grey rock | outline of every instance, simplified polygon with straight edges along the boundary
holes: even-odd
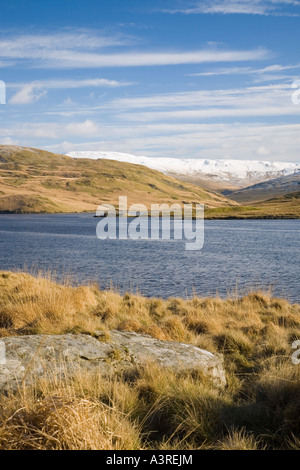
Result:
[[[6,363],[6,350],[5,343],[2,341],[0,341],[0,365],[5,365]]]
[[[149,336],[130,332],[113,330],[109,335],[109,339],[99,331],[98,338],[83,334],[75,335],[70,334],[62,335],[33,335],[14,337],[5,337],[0,340],[0,390],[14,390],[23,384],[27,384],[41,377],[69,374],[81,369],[100,372],[105,374],[125,370],[134,364],[143,364],[150,359],[163,367],[169,367],[176,370],[199,370],[210,377],[215,385],[222,387],[226,386],[226,381],[222,355],[214,354],[191,345],[175,342],[161,341]]]
[[[139,363],[143,363],[148,359],[154,361],[162,366],[169,367],[176,370],[200,370],[213,378],[214,382],[222,386],[226,386],[226,379],[222,354],[213,354],[190,344],[168,341],[162,341],[154,338],[148,335],[143,335],[132,332],[114,330],[110,334],[112,341],[128,349],[133,356],[138,359]]]

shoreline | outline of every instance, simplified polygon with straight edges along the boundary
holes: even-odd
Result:
[[[245,216],[236,216],[233,215],[229,216],[212,216],[204,217],[204,220],[300,220],[300,216],[282,215],[267,215]],[[18,215],[22,216],[26,215],[30,216],[34,215],[38,216],[45,215],[80,215],[87,214],[85,215],[90,215],[95,218],[103,218],[100,216],[95,215],[95,212],[42,212],[24,212],[4,211],[0,211],[0,216],[9,215]],[[135,216],[127,216],[127,218],[135,218]],[[151,214],[146,217],[151,218]],[[197,220],[194,216],[192,220]],[[160,218],[164,218],[161,215]],[[116,217],[119,218],[118,214]]]
[[[200,293],[195,290],[192,294],[170,295],[166,296],[162,295],[151,295],[141,291],[138,287],[128,289],[119,287],[110,281],[105,285],[97,285],[97,289],[103,294],[107,294],[112,293],[121,297],[127,296],[138,297],[148,302],[157,301],[165,303],[172,301],[189,302],[194,299],[218,301],[222,302],[231,301],[238,301],[250,295],[262,294],[267,296],[274,300],[283,301],[287,302],[291,305],[300,306],[300,299],[296,300],[286,293],[274,293],[272,284],[266,285],[253,285],[249,284],[243,286],[228,288],[226,293],[220,293],[220,289],[216,288],[214,292]],[[89,288],[94,286],[95,282],[93,278],[79,281],[76,274],[70,272],[58,274],[50,269],[38,269],[26,270],[26,267],[20,268],[15,267],[7,269],[0,268],[0,290],[1,288],[1,278],[6,279],[4,278],[12,276],[21,277],[28,277],[37,280],[42,279],[53,284],[63,287],[67,286],[73,289]]]

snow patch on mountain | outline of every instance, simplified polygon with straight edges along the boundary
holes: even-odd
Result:
[[[130,154],[115,152],[72,151],[66,155],[75,158],[104,159],[108,159],[135,164],[140,164],[152,169],[167,173],[195,176],[205,179],[212,179],[216,181],[229,181],[240,180],[259,181],[293,174],[300,170],[300,163],[277,162],[227,159],[222,160],[204,159],[187,159],[148,157],[144,156],[135,156]]]

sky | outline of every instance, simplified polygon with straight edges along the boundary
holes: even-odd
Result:
[[[155,157],[260,160],[300,162],[300,1],[294,0],[50,0],[0,0],[0,144],[36,147],[59,153],[75,151],[112,151]]]

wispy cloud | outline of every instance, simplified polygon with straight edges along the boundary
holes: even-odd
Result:
[[[200,158],[235,158],[252,159],[265,158],[276,161],[299,161],[300,125],[293,122],[296,116],[300,117],[300,107],[292,104],[291,97],[293,89],[287,85],[256,86],[226,90],[208,90],[117,99],[109,101],[101,107],[83,109],[87,114],[95,110],[94,118],[78,119],[72,122],[25,123],[1,129],[0,137],[15,139],[26,144],[28,138],[41,139],[50,150],[65,152],[73,150],[106,150],[117,151],[150,156],[196,156]],[[280,123],[273,121],[279,117],[284,120]],[[262,118],[268,118],[268,122],[262,122]]]
[[[273,161],[299,161],[300,131],[300,124],[290,124],[234,123],[186,123],[182,122],[174,123],[130,123],[109,124],[105,122],[99,124],[93,120],[88,119],[63,125],[56,122],[40,123],[21,123],[11,126],[3,126],[0,130],[0,141],[25,145],[32,145],[32,138],[40,139],[43,148],[62,153],[75,150],[115,151],[131,153],[137,155],[176,157],[188,157],[192,156],[201,158],[265,159]]]
[[[113,88],[133,85],[135,82],[126,82],[97,78],[92,79],[76,80],[71,79],[67,80],[50,80],[36,81],[26,84],[12,83],[8,84],[8,88],[21,88],[10,98],[9,103],[15,105],[26,104],[30,104],[37,101],[47,93],[47,90],[54,89],[73,89],[90,87],[95,88],[99,87],[104,88]]]
[[[49,67],[55,66],[66,68],[90,68],[113,67],[130,67],[153,66],[161,66],[187,64],[214,63],[221,62],[240,62],[265,59],[269,56],[269,52],[263,48],[252,50],[246,50],[242,51],[236,50],[223,51],[213,50],[206,50],[174,52],[127,52],[123,54],[76,54],[71,52],[59,61],[54,64],[52,61],[48,62]]]
[[[0,68],[5,68],[13,66],[15,63],[16,62],[6,60],[2,61],[4,60],[1,61],[0,59]]]
[[[187,74],[187,76],[208,76],[231,75],[250,75],[276,73],[288,70],[300,69],[300,62],[299,64],[286,66],[276,65],[267,66],[262,68],[242,67],[232,67],[220,68],[204,72],[195,73]]]
[[[148,95],[136,97],[126,97],[110,100],[94,106],[65,106],[64,108],[45,112],[49,116],[54,115],[66,117],[97,115],[105,114],[106,118],[118,123],[127,121],[136,126],[139,122],[153,125],[155,122],[165,126],[169,123],[179,122],[188,123],[211,120],[217,120],[221,121],[225,118],[251,119],[265,117],[291,117],[300,115],[300,107],[293,104],[292,99],[293,90],[291,82],[283,84],[274,84],[227,89],[203,90],[162,94]]]
[[[135,122],[172,122],[176,121],[191,122],[210,119],[239,118],[255,118],[281,116],[300,116],[300,108],[294,105],[291,100],[292,94],[291,84],[278,85],[256,86],[234,89],[204,90],[170,94],[120,99],[110,104],[111,109],[115,108],[119,113],[119,119]]]
[[[128,86],[136,84],[136,82],[129,82],[113,80],[106,79],[100,78],[91,78],[82,80],[68,79],[62,80],[58,79],[50,80],[44,80],[34,81],[29,84],[37,88],[58,89],[71,89],[91,87],[98,88],[96,87],[105,88],[112,88]],[[16,88],[25,86],[28,84],[13,83],[9,83],[7,87]]]
[[[18,136],[19,139],[26,139],[30,134],[30,137],[50,139],[59,139],[67,137],[89,137],[97,135],[101,130],[101,126],[90,119],[86,119],[85,121],[80,121],[63,124],[55,122],[33,123],[29,123],[19,124],[18,126],[6,127],[1,128],[0,132],[0,136],[7,137]]]
[[[54,33],[45,35],[26,35],[8,38],[0,40],[0,61],[4,59],[18,61],[31,67],[64,69],[77,68],[133,67],[207,63],[228,62],[241,62],[265,59],[271,55],[265,48],[258,48],[250,50],[229,50],[213,48],[198,50],[172,51],[157,51],[151,52],[142,50],[127,50],[121,53],[103,52],[103,48],[112,44],[125,46],[119,39],[98,37],[84,33],[78,36],[71,34]]]
[[[24,34],[15,35],[11,32],[2,33],[0,37],[0,57],[31,59],[41,59],[58,56],[68,50],[89,51],[115,46],[125,46],[132,45],[133,40],[119,35],[106,35],[103,33],[96,33],[89,30],[79,29],[68,31],[54,31],[50,33]]]
[[[33,84],[26,84],[10,99],[9,103],[15,105],[25,105],[33,103],[37,101],[44,96],[45,96],[46,92],[45,90],[41,90],[38,88]]]
[[[99,135],[99,140],[81,141],[74,142],[65,136],[64,141],[47,146],[48,150],[59,152],[69,152],[75,150],[110,151],[128,152],[137,155],[176,157],[187,157],[192,155],[199,158],[226,158],[255,160],[260,159],[275,161],[299,161],[300,129],[300,124],[283,124],[279,125],[271,124],[251,123],[221,124],[179,124],[140,125],[134,128],[130,126],[120,126],[117,130],[111,126],[106,126]]]
[[[300,6],[300,2],[297,0],[201,0],[203,1],[189,2],[189,6],[185,6],[184,8],[176,8],[163,11],[170,13],[197,14],[244,14],[268,16],[272,15],[277,16],[299,16],[300,13],[298,7]]]
[[[0,31],[0,67],[6,67],[19,64],[23,66],[26,65],[36,66],[47,61],[52,61],[52,65],[55,66],[55,61],[59,62],[61,68],[61,61],[67,60],[78,54],[81,56],[96,51],[103,51],[110,48],[121,47],[136,45],[137,39],[130,36],[126,36],[119,33],[109,35],[102,31],[96,31],[85,29],[74,29],[68,28],[49,33],[23,34],[17,34],[13,31]]]
[[[257,83],[272,81],[291,81],[295,80],[299,76],[294,72],[292,75],[291,71],[300,70],[300,63],[297,64],[284,66],[276,64],[268,66],[261,68],[249,67],[251,66],[243,67],[227,67],[217,68],[201,72],[187,74],[187,76],[198,77],[228,76],[231,75],[233,76],[246,75],[250,77],[252,82]]]

